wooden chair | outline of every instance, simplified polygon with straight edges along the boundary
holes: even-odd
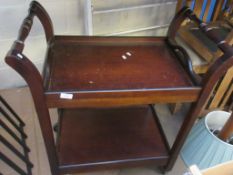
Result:
[[[199,74],[207,73],[206,72],[210,63],[221,55],[221,51],[217,48],[216,44],[215,44],[204,35],[193,22],[187,22],[180,28],[179,33],[179,35],[182,40],[183,41],[197,54],[198,54],[199,58],[196,57],[192,60],[193,62],[194,71]],[[218,33],[220,33],[222,38],[231,45],[233,44],[233,29],[229,22],[230,22],[230,15],[225,14],[224,11],[220,11],[220,7],[222,6],[224,1],[218,1],[216,5],[215,10],[212,16],[213,20],[211,22],[207,22],[209,28],[212,28],[213,30],[217,30]],[[205,4],[201,1],[190,1],[186,2],[186,5],[190,5],[190,2],[195,2],[194,11],[194,13],[198,16],[202,16],[203,20],[207,20],[207,15],[209,12],[209,8],[206,8],[210,6],[211,0],[209,0],[207,5],[206,3],[205,13],[203,13],[203,9],[202,9]],[[233,5],[233,1],[228,1],[226,7],[226,9],[231,9]],[[177,6],[178,10],[181,7]],[[194,59],[197,59],[201,61],[197,61]]]
[[[218,58],[223,53],[218,49],[217,45],[207,38],[196,26],[193,22],[187,22],[179,29],[179,34],[180,40],[186,43],[181,45],[189,47],[198,55],[192,54],[191,58],[193,63],[194,71],[199,74],[203,74],[206,73],[211,63]],[[221,11],[224,1],[217,1],[216,4],[215,9],[212,16],[212,21],[208,23],[208,27],[211,28],[221,34],[222,39],[227,42],[231,45],[233,44],[233,28],[231,24],[232,17],[232,13],[233,1],[230,0],[226,2],[225,8]],[[212,96],[207,104],[206,108],[203,112],[203,114],[211,110],[218,108],[223,109],[227,109],[227,106],[226,106],[233,91],[232,79],[233,77],[233,70],[229,70],[223,78],[216,87],[215,91],[215,95]],[[209,10],[211,2],[210,0],[205,5],[203,1],[195,1],[194,11],[197,16],[202,16],[203,20],[207,20],[207,15],[209,14]],[[179,109],[180,104],[176,104],[173,110],[174,113]],[[190,6],[194,1],[186,1],[186,5]],[[177,9],[182,7],[181,1],[178,2]],[[203,14],[203,8],[206,9]]]
[[[218,38],[218,33],[209,30],[188,8],[182,9],[173,19],[167,37],[105,37],[83,36],[54,36],[51,20],[42,6],[34,0],[22,25],[17,39],[5,58],[6,62],[22,76],[28,84],[33,98],[44,140],[52,174],[63,174],[91,170],[151,164],[161,167],[164,172],[171,169],[188,134],[199,113],[209,97],[214,86],[218,80],[233,64],[233,48]],[[195,21],[208,37],[217,43],[224,54],[211,66],[202,81],[192,68],[191,62],[185,50],[175,42],[175,36],[180,25],[186,18]],[[152,104],[157,103],[171,103],[192,102],[191,107],[183,122],[173,145],[169,146]],[[30,31],[34,15],[39,18],[45,30],[48,48],[43,74],[42,76],[31,61],[23,54],[24,42]],[[59,108],[59,114],[57,143],[55,144],[48,108]]]
[[[22,175],[32,175],[32,170],[33,164],[30,162],[28,153],[29,154],[30,150],[26,143],[27,136],[24,131],[25,124],[21,119],[16,113],[4,99],[1,95],[0,97],[0,112],[1,116],[0,123],[0,128],[1,132],[0,137],[0,142],[4,145],[5,151],[0,151],[0,160],[14,170],[13,172]],[[18,160],[22,161],[22,164],[19,162],[16,163],[15,159]],[[0,170],[0,175],[2,172],[2,170]],[[6,151],[7,149],[10,151]],[[6,169],[8,169],[7,166]]]
[[[211,21],[213,22],[219,19],[223,19],[223,17],[225,21],[226,16],[229,20],[232,13],[232,0],[228,0],[224,1],[225,0],[219,0],[215,2],[215,4],[212,3],[215,1],[209,0],[205,1],[205,2],[202,0],[178,0],[176,8],[176,12],[177,12],[185,6],[192,8],[195,14],[205,22],[209,22]],[[213,10],[212,15],[209,10]],[[224,5],[225,3],[225,7]]]

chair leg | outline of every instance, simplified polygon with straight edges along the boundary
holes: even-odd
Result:
[[[172,114],[176,114],[181,108],[182,107],[182,103],[172,103],[174,104],[169,104],[169,107]]]
[[[57,134],[59,127],[58,129],[59,125],[58,127],[58,122],[54,124],[53,128],[54,132],[56,132]]]

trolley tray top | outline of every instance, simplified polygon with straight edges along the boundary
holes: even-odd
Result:
[[[122,98],[127,97],[135,97],[135,101],[138,96],[145,96],[149,95],[151,97],[155,95],[161,98],[167,95],[171,96],[164,101],[172,102],[180,101],[195,101],[199,93],[200,88],[194,85],[192,81],[166,42],[165,37],[105,37],[71,36],[55,36],[50,43],[47,58],[46,67],[44,73],[44,83],[48,99],[53,101],[56,100],[66,102],[68,101],[60,98],[60,93],[65,93],[72,94],[72,99],[78,98],[80,100],[85,97],[96,99],[101,96],[102,99],[111,97],[112,98],[118,97]],[[151,102],[158,101],[154,98]]]

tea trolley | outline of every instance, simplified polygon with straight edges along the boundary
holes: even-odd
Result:
[[[23,22],[16,40],[5,58],[6,62],[22,76],[28,84],[33,98],[41,129],[51,169],[52,175],[111,168],[125,167],[150,164],[160,167],[165,172],[171,169],[177,157],[186,137],[201,109],[207,101],[215,84],[233,64],[233,49],[226,42],[221,40],[217,33],[196,17],[189,8],[183,8],[173,19],[166,37],[111,37],[89,36],[58,36],[54,34],[51,20],[44,8],[38,2],[32,1],[28,15]],[[208,37],[216,43],[223,53],[208,70],[204,77],[200,77],[193,72],[192,64],[188,55],[184,49],[176,43],[175,36],[181,24],[187,18],[193,21]],[[159,103],[176,103],[191,102],[191,107],[183,122],[173,145],[169,147],[164,133],[152,104]],[[42,76],[32,62],[23,54],[24,42],[28,35],[32,26],[34,17],[38,17],[43,26],[47,42],[47,52]],[[49,108],[57,108],[59,116],[56,144],[53,135],[49,112]]]

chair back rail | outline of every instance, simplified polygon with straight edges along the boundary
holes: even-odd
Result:
[[[232,48],[228,43],[227,45],[227,41],[221,39],[221,38],[217,32],[211,28],[207,26],[207,24],[201,21],[188,7],[183,7],[176,15],[172,21],[170,26],[168,30],[168,43],[172,48],[174,52],[177,56],[181,63],[187,71],[188,72],[192,79],[197,85],[201,83],[201,78],[194,72],[191,59],[190,58],[186,51],[176,43],[175,39],[177,32],[184,21],[187,18],[196,23],[203,33],[210,39],[215,43],[216,43],[219,49],[222,50],[223,54],[227,54],[228,52],[232,53]]]
[[[23,153],[13,144],[11,139],[8,139],[11,137],[5,137],[5,135],[0,134],[0,142],[13,153],[17,157],[26,164],[26,169],[16,164],[14,160],[12,160],[12,155],[10,159],[6,153],[0,152],[0,159],[6,164],[13,169],[18,173],[24,175],[31,175],[32,173],[31,169],[32,171],[33,164],[30,162],[28,154],[30,151],[29,147],[26,144],[25,139],[27,139],[27,135],[25,134],[24,129],[25,124],[15,112],[4,99],[0,95],[0,115],[1,113],[0,125],[2,132],[4,129],[6,136],[8,135],[12,137],[23,149]]]
[[[232,9],[233,1],[231,0],[216,0],[218,1],[212,0],[178,0],[176,9],[177,13],[182,7],[186,6],[190,7],[199,18],[206,22],[215,21],[222,17],[225,13],[230,14],[228,13],[232,13]]]
[[[2,103],[7,109],[8,110],[10,111],[13,116],[14,114],[15,119],[20,123],[20,126],[24,127],[25,125],[25,124],[21,119],[10,106],[4,99],[4,98],[0,96],[0,100]]]
[[[219,34],[205,23],[198,18],[197,17],[190,8],[186,7],[185,7],[179,12],[178,12],[171,24],[168,31],[168,37],[172,39],[172,40],[176,40],[175,39],[176,34],[182,23],[186,18],[188,18],[197,24],[201,31],[218,46],[219,49],[223,51],[223,53],[229,52],[232,49],[230,45],[226,44],[226,42],[224,39],[223,40]]]
[[[202,73],[206,72],[208,68],[211,63],[212,62],[220,57],[223,53],[222,53],[219,48],[216,52],[212,53],[207,50],[209,49],[201,49],[203,48],[203,44],[202,43],[198,44],[198,41],[191,32],[189,34],[189,28],[193,27],[193,23],[191,22],[182,27],[182,30],[179,31],[180,36],[182,36],[182,39],[190,45],[195,51],[201,55],[207,60],[208,64],[209,65],[202,66],[204,65],[196,65],[195,69],[197,74],[197,72],[201,70],[201,74]],[[231,71],[229,70],[224,77],[223,80],[220,80],[220,85],[216,86],[215,90],[215,94],[211,97],[203,113],[213,109],[219,107],[223,109],[229,98],[232,91],[230,88],[228,93],[228,88],[231,84],[230,83],[228,79],[231,79],[232,77],[230,73]],[[232,0],[228,0],[227,2],[226,0],[224,5],[220,4],[222,2],[218,1],[218,6],[219,6],[223,7],[221,12],[219,14],[218,20],[223,20],[210,23],[206,26],[207,30],[211,30],[212,28],[217,26],[220,24],[222,28],[222,25],[227,26],[227,24],[230,24],[228,18],[229,20],[229,16],[225,16],[230,13],[233,5],[233,1]],[[221,40],[217,38],[224,46],[226,41],[231,47],[233,43],[233,30],[231,30],[225,39],[226,40],[221,41]],[[204,3],[201,1],[196,1],[196,3]],[[195,14],[200,15],[195,11],[194,10]],[[225,83],[225,81],[228,81],[229,83]],[[230,26],[227,27],[230,29]],[[192,42],[192,40],[194,41],[196,42]],[[213,35],[217,36],[216,34]],[[209,53],[211,54],[206,54]],[[198,71],[197,70],[198,67]]]

